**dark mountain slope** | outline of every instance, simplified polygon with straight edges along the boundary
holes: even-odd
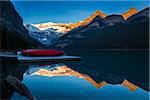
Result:
[[[149,15],[149,8],[150,10],[149,6],[148,8],[146,8],[139,12],[133,15],[127,19],[127,22],[134,22],[135,21],[136,22],[138,20],[144,21],[145,18],[146,20],[146,17],[148,21]],[[143,19],[143,20],[142,20],[142,19]]]
[[[105,17],[102,21],[103,25],[98,25],[94,28],[89,28],[88,25],[78,29],[72,31],[61,38],[60,39],[60,40],[53,46],[57,48],[72,49],[147,49],[149,46],[149,17],[148,12],[149,8],[147,8],[132,16],[125,21],[124,21],[122,17],[118,15],[112,15]],[[91,25],[95,23],[95,21],[93,23],[93,21],[89,24]],[[99,21],[96,21],[98,24],[100,20],[99,18]],[[140,17],[143,16],[145,17]]]
[[[9,50],[22,49],[34,47],[37,47],[37,45],[41,44],[39,43],[30,37],[29,36],[27,31],[23,25],[23,21],[22,19],[16,11],[13,5],[10,1],[0,1],[0,8],[1,6],[0,10],[1,14],[0,12],[0,36],[1,44],[0,42],[1,46],[0,49],[3,50]]]
[[[106,25],[113,25],[117,23],[123,23],[124,22],[124,18],[120,15],[118,15],[112,14],[114,15],[110,15],[106,17],[103,19],[103,23]]]

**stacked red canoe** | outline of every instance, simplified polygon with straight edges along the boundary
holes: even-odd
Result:
[[[36,50],[33,49],[29,50],[22,50],[22,55],[27,56],[57,56],[64,55],[64,52],[63,51],[53,50]]]

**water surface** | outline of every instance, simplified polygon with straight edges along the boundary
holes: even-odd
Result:
[[[144,100],[148,100],[149,95],[148,88],[149,81],[148,78],[148,52],[144,51],[110,51],[74,51],[70,52],[66,51],[68,55],[79,55],[83,59],[79,62],[63,62],[53,63],[29,64],[14,64],[16,65],[6,63],[8,68],[5,72],[6,75],[11,74],[21,80],[23,84],[25,84],[30,91],[34,96],[37,100],[46,99],[54,99],[52,100],[59,99],[64,100],[78,99],[82,100],[86,99],[95,100],[101,99],[102,100],[111,100],[129,99],[133,100],[135,99]],[[13,90],[12,96],[10,96],[12,100],[26,100],[27,98],[14,91]]]

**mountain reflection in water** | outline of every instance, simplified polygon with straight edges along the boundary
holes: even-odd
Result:
[[[51,77],[58,76],[75,76],[79,78],[82,78],[86,80],[92,84],[97,88],[99,88],[106,85],[107,83],[104,81],[98,83],[93,80],[92,78],[85,74],[80,73],[71,69],[72,68],[69,68],[65,65],[61,65],[63,66],[59,66],[57,67],[53,70],[50,69],[49,71],[46,67],[46,69],[42,68],[39,68],[39,70],[35,72],[31,73],[30,74],[30,75],[34,75],[47,76]],[[138,88],[137,86],[133,84],[126,80],[124,80],[121,84],[128,87],[130,89],[128,90],[134,91]]]
[[[97,100],[100,98],[103,100],[110,99],[110,98],[115,99],[137,99],[148,100],[148,92],[144,90],[125,79],[124,79],[122,83],[114,84],[108,83],[104,81],[104,80],[98,83],[91,77],[87,75],[74,70],[66,66],[65,64],[61,63],[60,64],[42,65],[29,65],[29,68],[24,75],[24,78],[23,83],[27,85],[32,92],[35,97],[39,100],[42,99],[46,99],[50,98],[54,100],[61,100],[65,99],[65,100],[69,98],[75,100],[81,99],[84,100],[84,99]],[[12,99],[14,100],[17,99],[21,99],[24,97],[17,95],[19,94],[15,94]],[[103,80],[101,79],[100,79],[98,80]]]
[[[12,89],[12,87],[5,81],[8,76],[11,75],[23,82],[20,83],[24,84],[36,99],[46,99],[50,98],[55,99],[64,99],[68,98],[73,99],[95,99],[99,98],[104,99],[102,98],[109,99],[140,99],[144,100],[148,99],[149,92],[148,83],[149,83],[148,76],[148,52],[143,51],[133,52],[120,52],[116,51],[110,52],[96,52],[98,51],[90,52],[78,52],[80,51],[70,52],[66,51],[69,56],[69,54],[80,55],[83,61],[79,62],[66,62],[58,63],[52,64],[54,63],[31,64],[25,64],[11,63],[7,60],[4,61],[2,65],[2,71],[1,76],[3,81],[2,87],[3,85],[2,91],[4,91],[2,96],[5,96],[5,98],[10,98],[13,100],[21,100],[25,97],[19,95],[16,90]],[[30,96],[29,94],[24,96],[29,98]]]

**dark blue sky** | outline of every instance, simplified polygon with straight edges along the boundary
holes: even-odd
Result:
[[[79,20],[83,20],[83,19],[88,17],[89,16],[96,10],[100,10],[106,13],[106,14],[119,13],[117,14],[122,13],[126,11],[130,8],[134,7],[140,10],[144,9],[144,8],[149,6],[148,1],[133,1],[135,0],[129,1],[120,1],[116,0],[111,1],[105,0],[107,1],[12,1],[16,9],[19,13],[23,19],[25,24],[28,23],[33,23],[50,22],[48,21],[55,22],[60,22],[65,23],[72,22],[76,22]]]

